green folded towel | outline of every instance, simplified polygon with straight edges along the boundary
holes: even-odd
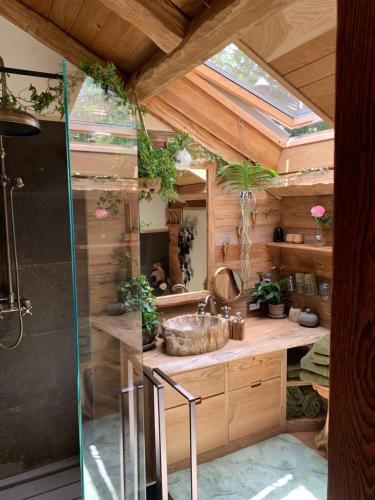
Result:
[[[290,379],[299,379],[300,371],[301,368],[299,360],[297,362],[293,362],[289,363],[288,361],[287,370],[287,378]]]
[[[301,360],[301,368],[310,372],[313,372],[319,375],[323,376],[327,378],[329,377],[329,367],[327,366],[319,365],[314,363],[312,358],[313,356],[313,350],[311,349]]]
[[[313,349],[314,353],[320,354],[326,356],[330,357],[330,334],[327,334],[314,344]]]
[[[302,416],[303,414],[302,404],[304,399],[304,395],[302,389],[299,387],[287,387],[287,418],[297,418]]]
[[[330,362],[330,357],[328,356],[322,355],[315,352],[313,352],[313,356],[312,359],[315,364],[323,365],[325,366],[329,366]]]
[[[302,369],[300,373],[300,379],[304,381],[309,381],[313,383],[318,384],[329,387],[329,378],[326,377],[310,371]]]
[[[303,416],[310,418],[315,418],[320,413],[322,405],[321,397],[319,395],[311,386],[304,387],[287,387],[287,418],[299,418]]]
[[[295,404],[299,405],[302,404],[304,398],[304,394],[301,387],[288,387],[287,390],[287,399],[291,404]]]
[[[304,392],[304,399],[302,403],[302,407],[303,413],[306,417],[310,418],[314,418],[318,416],[321,411],[322,403],[320,395],[310,386],[310,392]]]
[[[302,406],[292,405],[288,404],[287,407],[287,417],[288,419],[295,418],[299,418],[303,416],[303,411]]]
[[[299,379],[300,375],[301,368],[292,371],[288,371],[287,376],[288,380]]]

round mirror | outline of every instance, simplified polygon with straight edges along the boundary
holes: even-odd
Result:
[[[213,279],[213,289],[216,296],[223,302],[227,303],[231,303],[238,299],[242,294],[244,286],[244,283],[240,275],[235,271],[228,267],[220,267],[215,273]]]

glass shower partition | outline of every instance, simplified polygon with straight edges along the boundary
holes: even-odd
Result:
[[[135,115],[130,105],[125,105],[114,95],[81,72],[65,63],[64,68],[65,102],[67,126],[68,168],[70,179],[70,203],[73,255],[74,299],[78,366],[80,438],[83,499],[92,500],[114,500],[145,498],[145,472],[143,418],[143,386],[141,316],[140,310],[138,203],[136,125]]]

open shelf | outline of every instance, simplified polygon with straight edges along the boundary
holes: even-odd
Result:
[[[323,254],[332,255],[332,246],[317,246],[305,244],[296,244],[283,242],[281,243],[274,242],[265,243],[267,247],[285,249],[296,251],[309,252],[319,254]]]
[[[284,197],[293,197],[310,196],[333,195],[333,183],[316,183],[318,184],[299,185],[301,184],[281,185],[277,186],[267,187],[267,192],[275,196],[280,199]]]
[[[286,432],[290,433],[293,432],[307,432],[318,431],[322,429],[325,423],[326,418],[326,414],[323,413],[314,418],[310,418],[303,416],[303,417],[287,419],[286,422]]]
[[[286,197],[316,196],[327,195],[332,195],[334,190],[334,186],[333,169],[328,170],[325,174],[300,176],[292,174],[279,177],[280,180],[284,180],[284,183],[271,185],[267,187],[267,192],[279,199]]]
[[[289,387],[293,387],[306,386],[312,385],[312,382],[308,381],[298,380],[287,380],[286,384],[288,388]]]

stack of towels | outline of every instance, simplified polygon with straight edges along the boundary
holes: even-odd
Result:
[[[330,348],[330,335],[328,334],[314,344],[312,348],[301,360],[300,364],[301,366],[300,374],[300,379],[306,381],[311,381],[311,382],[329,387],[329,370]]]
[[[328,334],[317,342],[313,346],[302,358],[298,350],[291,351],[288,355],[288,379],[298,379],[320,385],[329,386],[329,366],[330,344],[330,338]],[[323,406],[322,399],[312,386],[308,385],[303,387],[295,386],[287,387],[287,414],[288,418],[298,418],[303,416],[314,418],[320,414]]]
[[[322,400],[319,394],[310,386],[299,387],[293,386],[287,388],[287,418],[298,418],[304,416],[311,418],[315,418],[320,414],[322,407]]]

